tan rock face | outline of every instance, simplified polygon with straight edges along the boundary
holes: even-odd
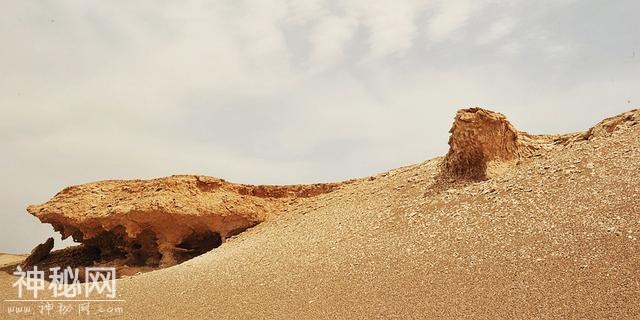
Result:
[[[452,175],[473,180],[483,180],[487,178],[487,165],[493,161],[508,161],[528,156],[544,146],[554,141],[555,136],[534,136],[517,130],[507,119],[503,114],[479,108],[471,108],[458,111],[453,125],[450,131],[451,135],[449,142],[450,148],[444,163],[446,171]]]
[[[487,169],[490,162],[506,162],[512,160],[530,157],[542,149],[551,150],[558,146],[574,142],[609,136],[619,129],[634,126],[640,122],[640,110],[636,109],[604,120],[584,133],[579,133],[560,135],[534,135],[519,131],[511,124],[503,114],[479,108],[469,108],[458,111],[453,125],[450,131],[451,135],[449,142],[450,148],[444,163],[444,168],[446,173],[454,176],[472,180],[483,180],[488,178]]]
[[[523,150],[519,137],[520,133],[509,123],[504,115],[479,108],[462,109],[457,113],[454,124],[450,131],[451,135],[449,142],[450,148],[445,161],[446,169],[455,175],[475,179],[484,179],[486,175],[487,163],[496,160],[511,160],[519,157]]]
[[[91,248],[98,248],[103,260],[121,260],[128,265],[169,266],[189,259],[221,245],[225,238],[232,236],[258,224],[277,212],[287,202],[300,197],[311,197],[337,189],[339,184],[325,184],[290,186],[256,186],[233,184],[220,179],[198,176],[173,176],[151,180],[103,181],[66,188],[45,204],[27,207],[28,211],[44,223],[49,223],[66,238],[71,236],[76,242],[80,242]]]

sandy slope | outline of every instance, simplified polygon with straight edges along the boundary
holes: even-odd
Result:
[[[0,268],[5,267],[11,265],[17,264],[23,261],[26,257],[25,255],[20,255],[10,254],[0,253]]]
[[[512,167],[490,181],[433,188],[441,159],[392,171],[373,180],[366,179],[329,194],[287,208],[288,214],[260,225],[241,237],[206,255],[179,266],[122,281],[122,295],[128,300],[127,315],[141,319],[152,314],[165,318],[347,318],[606,318],[640,318],[640,182],[640,125],[612,136],[573,144],[563,150],[539,155]]]
[[[495,170],[490,180],[475,183],[440,179],[439,169],[442,159],[436,159],[351,183],[333,192],[309,199],[300,199],[282,209],[282,214],[251,229],[209,253],[180,265],[118,281],[118,292],[125,301],[125,318],[138,319],[312,319],[321,318],[366,319],[374,318],[423,319],[471,318],[475,319],[586,318],[640,319],[640,125],[608,135],[573,143],[553,151],[543,151],[526,160],[509,163]],[[0,299],[14,295],[7,275],[0,275]]]

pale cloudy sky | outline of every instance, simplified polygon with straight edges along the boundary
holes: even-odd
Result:
[[[53,232],[26,213],[25,206],[46,201],[65,186],[111,178],[148,178],[177,174],[204,174],[239,182],[280,184],[344,180],[422,161],[445,153],[449,127],[456,109],[465,106],[485,106],[507,114],[520,129],[542,134],[583,130],[603,118],[638,106],[640,83],[640,1],[542,0],[425,0],[309,0],[159,1],[8,0],[0,2],[0,202],[0,252],[26,252]]]

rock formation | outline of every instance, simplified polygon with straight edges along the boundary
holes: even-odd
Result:
[[[121,260],[128,265],[169,266],[189,259],[221,245],[225,238],[232,236],[260,223],[279,210],[285,202],[302,197],[310,197],[335,190],[339,184],[324,184],[289,186],[256,186],[233,184],[220,179],[200,176],[173,176],[154,180],[103,181],[66,188],[45,204],[27,207],[27,211],[45,223],[49,223],[66,238],[73,237],[74,241],[82,243],[89,249],[98,249],[103,260]]]
[[[449,141],[450,149],[446,157],[445,165],[448,171],[458,176],[467,177],[471,179],[482,179],[486,177],[487,162],[495,160],[511,160],[519,157],[523,149],[519,140],[520,133],[509,123],[504,115],[479,108],[471,108],[458,111],[453,125],[450,131],[451,135]]]
[[[28,257],[24,261],[21,265],[22,268],[26,270],[33,266],[37,264],[46,258],[54,247],[54,238],[49,238],[43,243],[38,245],[33,249]]]
[[[487,178],[487,165],[492,161],[505,161],[512,160],[527,156],[551,141],[551,137],[535,136],[516,130],[503,114],[479,108],[471,108],[458,111],[453,125],[450,131],[451,135],[449,141],[450,149],[446,157],[444,164],[446,171],[455,176],[476,180],[481,180]]]
[[[453,125],[450,131],[451,135],[449,142],[450,148],[444,162],[445,173],[458,177],[471,180],[483,180],[488,178],[487,168],[491,162],[505,162],[529,157],[544,149],[548,150],[577,141],[582,141],[609,135],[621,128],[633,126],[640,122],[640,111],[637,109],[606,119],[590,129],[587,132],[561,135],[534,135],[519,131],[511,124],[503,114],[475,107],[458,111]]]
[[[637,125],[640,121],[640,109],[635,109],[616,116],[608,118],[602,121],[583,134],[583,139],[590,139],[608,135],[614,132],[623,127],[629,127]]]

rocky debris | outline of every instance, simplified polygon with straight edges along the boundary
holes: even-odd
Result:
[[[26,270],[37,264],[43,260],[48,257],[54,246],[54,238],[49,238],[43,243],[38,245],[33,249],[28,257],[24,261],[21,265],[22,268]]]
[[[608,118],[604,120],[583,134],[583,139],[588,140],[597,137],[607,136],[620,129],[634,126],[640,123],[640,109],[635,109],[616,116]]]
[[[86,267],[96,266],[99,267],[112,267],[116,268],[118,277],[130,275],[134,272],[141,271],[152,271],[154,268],[143,266],[134,266],[130,267],[113,261],[106,261],[101,257],[99,248],[91,248],[81,244],[80,245],[68,247],[63,249],[52,251],[39,261],[28,265],[24,263],[26,256],[18,256],[8,263],[0,263],[0,271],[11,274],[16,271],[16,267],[20,266],[23,270],[28,271],[33,270],[35,266],[39,270],[44,272],[44,278],[48,279],[55,273],[51,272],[57,268],[64,268],[69,267],[73,269],[79,269],[79,281],[84,283],[84,271]],[[0,261],[2,257],[4,254],[0,254]]]
[[[66,238],[71,237],[77,242],[83,243],[91,253],[94,248],[98,250],[101,261],[120,261],[124,264],[138,266],[170,266],[187,260],[221,245],[224,240],[258,224],[280,211],[285,204],[298,198],[307,198],[330,192],[338,188],[341,184],[325,184],[282,186],[254,186],[229,183],[223,180],[204,176],[174,176],[151,180],[113,180],[97,182],[66,188],[45,204],[27,207],[27,211],[45,223],[49,223]]]

